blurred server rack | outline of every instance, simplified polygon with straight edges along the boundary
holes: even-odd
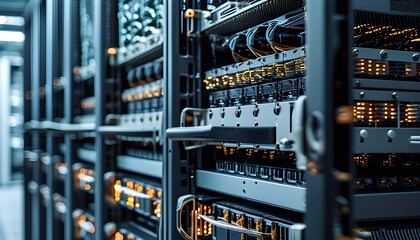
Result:
[[[106,47],[108,69],[114,85],[108,96],[104,99],[104,103],[114,102],[116,108],[103,110],[103,122],[96,130],[104,142],[105,152],[113,155],[108,159],[115,164],[105,169],[103,173],[105,178],[103,198],[107,207],[115,212],[114,218],[103,219],[105,234],[103,239],[133,239],[137,238],[150,239],[158,239],[164,227],[161,223],[163,190],[162,183],[163,161],[162,157],[164,106],[163,100],[166,90],[164,86],[163,47],[164,28],[163,17],[164,2],[156,0],[138,1],[118,1],[115,6],[113,27],[111,31],[105,33],[111,35],[116,39],[113,45]]]
[[[86,137],[93,137],[87,132],[95,130],[93,125],[75,120],[74,115],[80,112],[79,95],[73,95],[73,88],[76,94],[80,94],[80,86],[76,85],[73,76],[73,69],[81,60],[77,58],[80,52],[74,44],[79,36],[73,32],[74,28],[79,20],[72,15],[80,10],[76,2],[39,1],[29,3],[26,15],[28,25],[32,26],[30,38],[32,44],[25,49],[31,52],[26,59],[27,63],[32,63],[31,68],[26,71],[27,76],[31,76],[32,86],[25,94],[26,99],[32,99],[32,117],[25,117],[27,129],[27,134],[31,134],[32,151],[25,152],[25,159],[28,166],[25,175],[25,183],[31,188],[27,191],[37,198],[29,198],[28,193],[25,199],[27,209],[24,216],[33,216],[25,222],[26,227],[25,239],[74,239],[73,228],[73,216],[72,212],[76,210],[73,203],[74,196],[80,194],[74,186],[72,170],[74,166],[73,163],[79,161],[73,154],[76,145],[83,145],[80,142]],[[89,201],[87,199],[85,204],[81,202],[82,208],[88,208]],[[42,87],[37,88],[38,82],[33,79],[46,79],[38,84]],[[35,56],[41,56],[45,61],[38,61]],[[42,220],[35,220],[36,216],[41,216]],[[45,76],[37,77],[45,71]],[[45,30],[40,31],[36,28],[40,27]],[[39,104],[39,100],[45,99]],[[39,136],[45,136],[42,140]],[[35,205],[38,201],[40,206]],[[40,144],[45,146],[39,148]]]
[[[29,229],[25,234],[25,239],[40,239],[46,235],[46,223],[47,205],[41,193],[41,186],[46,186],[46,174],[41,167],[41,156],[46,152],[46,136],[41,126],[41,121],[45,119],[45,78],[45,52],[39,50],[45,48],[45,32],[46,22],[45,15],[46,7],[45,2],[33,2],[26,14],[26,36],[30,36],[31,42],[26,44],[25,53],[25,65],[29,67],[25,73],[25,108],[30,107],[31,112],[26,111],[25,118],[25,129],[30,130],[25,133],[24,173],[25,177],[24,185],[25,189],[25,216],[29,216],[25,218],[25,227]]]

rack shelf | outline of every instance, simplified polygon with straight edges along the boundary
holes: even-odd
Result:
[[[163,164],[161,161],[145,159],[122,155],[118,155],[120,156],[117,156],[117,163],[116,161],[117,168],[123,170],[140,174],[157,178],[162,178],[162,168]]]
[[[266,181],[263,180],[231,175],[219,173],[211,171],[201,170],[196,170],[196,185],[201,188],[217,192],[228,195],[247,199],[283,208],[300,212],[304,212],[306,209],[306,188]]]
[[[395,219],[402,218],[406,219],[411,218],[415,218],[420,216],[420,192],[395,192],[393,193],[387,193],[365,194],[358,194],[354,196],[354,218],[358,220],[376,220]]]
[[[115,61],[111,61],[110,64],[113,66],[119,66],[136,65],[140,65],[163,56],[163,44],[161,41],[152,45],[148,48],[143,50],[139,50],[130,52],[118,52]]]

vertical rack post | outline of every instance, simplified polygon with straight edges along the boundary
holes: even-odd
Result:
[[[351,210],[352,158],[351,136],[352,112],[351,88],[352,70],[351,48],[352,36],[352,11],[350,1],[324,0],[320,1],[307,1],[308,22],[306,27],[308,33],[307,42],[308,46],[307,53],[308,98],[306,128],[306,136],[308,163],[307,208],[306,218],[307,230],[307,235],[314,239],[333,239],[337,236],[351,236]]]
[[[25,8],[25,25],[24,27],[25,31],[24,54],[24,123],[28,122],[32,119],[31,116],[31,97],[32,93],[31,88],[31,53],[32,31],[32,25],[31,20],[32,13],[31,9],[32,3],[30,5],[29,2],[26,10]],[[32,235],[31,220],[32,216],[31,201],[31,193],[29,192],[28,185],[31,180],[30,175],[29,169],[27,168],[26,157],[24,163],[24,204],[24,214],[25,214],[23,230],[24,230],[24,240],[30,240]],[[25,151],[27,146],[31,146],[32,144],[30,140],[31,136],[31,133],[25,130],[24,138],[25,146]]]
[[[31,111],[31,119],[39,121],[40,104],[39,99],[39,95],[40,67],[40,34],[41,10],[40,12],[41,5],[40,1],[34,1],[33,6],[33,11],[31,20],[32,24],[31,37],[32,42],[31,51],[31,77],[32,83],[31,87],[32,91]],[[40,230],[40,224],[38,218],[40,214],[39,201],[39,191],[35,190],[32,194],[32,201],[31,210],[32,208],[31,220],[32,240],[39,240]],[[32,149],[34,150],[39,148],[39,133],[32,133]],[[37,169],[33,169],[33,181],[38,182],[39,176],[39,172]]]
[[[180,44],[180,36],[181,20],[183,16],[181,16],[181,1],[164,1],[165,6],[164,35],[164,65],[164,78],[165,100],[163,112],[165,113],[163,129],[180,126],[179,118],[181,110],[180,99],[180,84],[181,72],[186,72],[186,60],[181,56],[179,48]],[[178,197],[186,193],[186,186],[181,186],[181,163],[179,142],[168,141],[163,133],[164,142],[163,147],[163,177],[162,182],[165,193],[163,196],[163,216],[162,225],[165,226],[162,239],[172,239],[176,236],[179,236],[176,225],[176,210]]]
[[[63,83],[64,87],[64,119],[66,123],[71,123],[73,115],[72,105],[73,71],[72,72],[73,64],[73,43],[74,39],[73,34],[74,19],[73,15],[75,8],[76,0],[64,1],[64,26],[68,26],[63,30],[63,77],[65,82]],[[73,220],[72,216],[73,202],[73,175],[69,172],[65,178],[65,186],[64,197],[66,201],[67,211],[65,217],[65,221],[64,232],[66,240],[73,240]],[[73,150],[71,135],[67,133],[64,138],[64,144],[69,151],[67,151],[64,157],[64,161],[68,168],[71,169],[73,157]]]
[[[46,0],[46,46],[48,46],[46,49],[46,84],[45,88],[46,94],[46,117],[48,121],[54,121],[55,117],[54,112],[54,108],[55,104],[59,104],[55,98],[53,82],[55,78],[59,77],[61,73],[60,70],[62,66],[60,66],[61,62],[59,54],[59,40],[60,30],[58,26],[60,17],[59,12],[59,2],[52,0]],[[54,202],[52,196],[56,189],[54,182],[54,165],[51,160],[47,168],[47,184],[50,190],[51,195],[49,201],[47,209],[47,239],[56,239],[57,223],[54,218]],[[49,130],[46,135],[46,151],[51,158],[56,154],[58,146],[54,140],[54,134]]]
[[[105,6],[108,1],[98,0],[94,0],[94,28],[96,33],[94,36],[94,56],[96,64],[96,70],[94,78],[94,93],[96,104],[95,108],[96,126],[102,126],[105,115],[104,96],[106,73],[105,66],[106,68],[105,39],[106,39],[105,32],[105,27],[104,20],[106,16],[105,11]],[[105,239],[103,228],[104,224],[105,212],[104,191],[103,176],[105,172],[106,162],[106,154],[103,152],[106,150],[104,140],[101,135],[97,134],[95,138],[96,150],[96,160],[94,168],[95,175],[97,180],[95,182],[95,193],[94,200],[95,206],[94,210],[95,218],[95,229],[97,230],[95,234],[95,239],[100,240]]]

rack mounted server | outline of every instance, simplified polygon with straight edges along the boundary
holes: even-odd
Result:
[[[383,0],[363,1],[239,0],[235,1],[85,0],[54,1],[45,0],[31,2],[26,13],[26,31],[25,82],[25,239],[277,239],[333,239],[341,236],[365,239],[420,239],[420,198],[420,122],[419,3],[415,1]]]

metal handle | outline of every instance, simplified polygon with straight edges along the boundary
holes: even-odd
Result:
[[[61,123],[50,121],[42,121],[41,124],[42,128],[50,130],[59,132],[76,133],[83,132],[94,131],[96,127],[96,123],[85,123],[77,124]]]
[[[193,203],[193,212],[195,212],[196,207],[196,203],[195,196],[193,195],[183,195],[185,196],[181,196],[178,200],[176,212],[178,216],[177,221],[177,227],[178,231],[184,238],[185,239],[191,240],[195,240],[194,235],[194,229],[195,225],[193,224],[191,234],[189,235],[184,229],[182,225],[182,212],[185,205],[191,202]],[[194,221],[192,221],[193,222],[194,224]]]
[[[270,237],[271,235],[271,233],[266,233],[258,232],[254,230],[248,229],[229,223],[225,222],[226,221],[217,220],[212,217],[203,215],[202,214],[198,214],[199,217],[217,227],[220,227],[224,229],[233,231],[246,234],[252,236],[264,238],[262,237]]]
[[[173,140],[180,141],[193,141],[210,140],[212,127],[210,126],[197,126],[195,127],[179,127],[167,129],[166,133],[168,138]]]
[[[296,137],[296,142],[297,142],[295,151],[297,162],[296,160],[296,165],[298,169],[305,170],[306,168],[307,162],[307,158],[305,154],[305,122],[304,124],[305,118],[305,110],[306,96],[300,96],[297,100],[295,104],[295,109],[294,113],[296,114],[294,118],[293,118],[295,122],[293,124],[294,127],[293,132],[295,133]]]
[[[171,128],[166,131],[167,137],[175,141],[207,141],[209,142],[214,141],[219,142],[248,143],[271,144],[276,144],[276,127],[229,127],[207,126],[197,126],[195,127],[185,127]]]
[[[195,108],[184,108],[182,112],[181,113],[180,119],[181,127],[186,127],[186,119],[187,113],[191,112],[195,115],[200,114],[207,114],[208,110],[207,109]],[[207,123],[205,120],[202,125],[207,125]]]

